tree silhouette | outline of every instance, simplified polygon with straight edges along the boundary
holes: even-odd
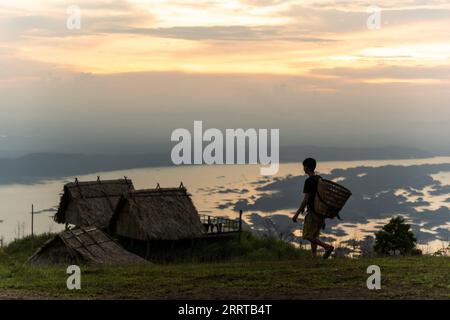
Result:
[[[385,255],[394,254],[398,254],[405,255],[419,252],[415,249],[417,240],[414,234],[410,229],[410,225],[406,223],[403,217],[399,216],[391,219],[389,223],[383,226],[382,230],[375,233],[376,238],[375,243],[374,249],[376,253]]]

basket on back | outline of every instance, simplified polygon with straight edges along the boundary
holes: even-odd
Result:
[[[346,202],[351,196],[351,191],[344,187],[332,181],[324,179],[319,179],[318,183],[317,192],[315,199],[314,206],[316,213],[321,214],[331,219],[338,217],[340,220],[339,212],[344,206]]]

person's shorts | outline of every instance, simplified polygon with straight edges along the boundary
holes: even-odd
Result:
[[[321,229],[324,227],[325,222],[325,218],[321,215],[318,214],[314,212],[308,212],[305,217],[303,225],[303,230],[302,237],[305,239],[317,239],[319,238]]]

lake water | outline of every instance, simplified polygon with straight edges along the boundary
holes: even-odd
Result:
[[[163,187],[169,187],[178,186],[182,181],[192,195],[193,200],[200,213],[233,217],[237,217],[237,213],[231,206],[223,206],[224,203],[234,203],[244,199],[249,203],[254,202],[262,193],[260,187],[291,175],[297,176],[301,174],[301,166],[297,163],[281,164],[279,172],[276,176],[268,178],[260,176],[260,167],[255,165],[186,166],[176,167],[147,168],[97,173],[77,177],[82,181],[92,180],[99,176],[104,180],[120,178],[126,176],[132,180],[136,188],[154,188],[158,182]],[[0,235],[7,241],[31,233],[31,204],[34,204],[35,211],[34,228],[36,233],[62,230],[63,226],[54,223],[52,219],[54,207],[58,205],[60,194],[65,183],[73,181],[75,177],[69,177],[62,179],[42,182],[30,185],[5,185],[0,187]],[[390,165],[406,166],[434,164],[450,164],[450,157],[438,157],[426,159],[352,161],[341,162],[337,161],[321,162],[317,170],[322,174],[330,173],[334,169],[350,169],[364,166],[375,168]],[[334,237],[336,242],[351,239],[360,239],[364,236],[372,234],[389,219],[372,219],[369,214],[366,221],[351,223],[334,223],[329,229],[339,228],[342,234]],[[435,210],[441,208],[450,208],[450,194],[433,195],[432,189],[423,188],[420,196],[425,199],[427,203],[425,207],[419,206],[415,209],[419,214],[421,210]],[[245,219],[249,222],[248,218],[252,212],[264,217],[275,215],[291,215],[295,208],[291,209],[274,210],[270,212],[254,210],[250,212],[245,212]],[[421,248],[430,253],[446,244],[442,239],[430,239],[421,244]],[[432,175],[433,179],[439,182],[443,186],[450,186],[450,171],[442,171]],[[398,189],[395,194],[406,196],[411,202],[417,196],[406,190]],[[439,230],[450,230],[450,223],[444,223]],[[301,223],[293,231],[294,235],[300,233]],[[298,186],[299,202],[302,189],[300,183]],[[433,230],[421,230],[433,234]],[[335,181],[342,181],[338,177]],[[345,185],[345,179],[341,182]],[[355,194],[358,190],[352,190]]]

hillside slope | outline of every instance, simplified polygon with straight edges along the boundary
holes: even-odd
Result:
[[[188,263],[150,264],[146,266],[106,267],[82,267],[81,285],[82,289],[78,291],[69,291],[66,287],[67,276],[65,267],[24,267],[23,263],[27,255],[35,249],[36,243],[32,247],[30,238],[11,244],[0,256],[0,299],[47,298],[63,299],[67,298],[170,299],[348,299],[450,299],[450,257],[391,257],[354,260],[350,259],[312,259],[304,251],[292,248],[275,240],[245,238],[241,245],[239,256],[228,257],[229,261],[201,263]],[[367,275],[366,270],[369,265],[378,265],[381,269],[381,290],[368,290],[366,285]],[[234,242],[224,247],[216,244],[200,249],[212,251],[237,249]],[[40,243],[51,236],[45,235],[38,239]]]

